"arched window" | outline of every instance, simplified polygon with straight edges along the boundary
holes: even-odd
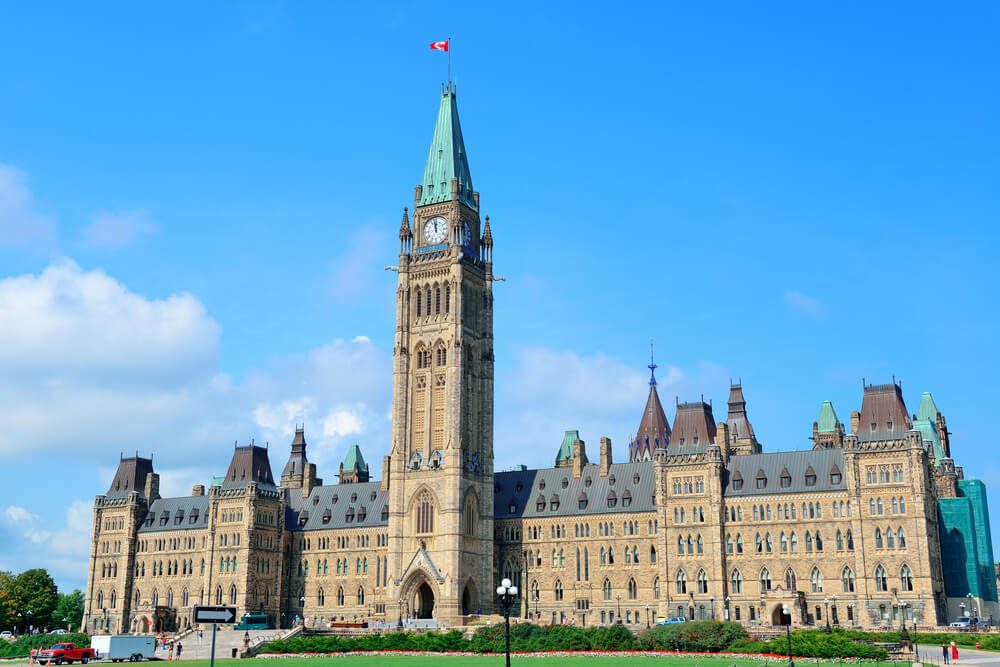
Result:
[[[759,533],[755,535],[755,548],[757,553],[763,553],[763,539]]]
[[[875,579],[876,589],[877,591],[886,592],[888,589],[888,581],[887,574],[883,566],[881,565],[876,567],[874,575]]]
[[[363,586],[358,588],[356,599],[359,606],[365,604],[365,591]]]
[[[783,531],[782,531],[779,538],[780,550],[783,554],[788,551],[788,541],[787,537]]]
[[[609,579],[606,578],[603,583],[602,586],[603,599],[608,601],[612,599],[612,585]]]
[[[773,539],[770,533],[767,533],[765,537],[765,547],[767,553],[773,553]]]
[[[906,547],[906,540],[904,530],[901,526],[898,530],[898,547],[902,549]]]
[[[686,580],[687,582],[685,570],[679,570],[676,575],[676,594],[687,594]]]
[[[426,314],[429,316],[432,312],[431,308],[432,304],[432,289],[428,286],[425,293]]]
[[[697,578],[698,594],[708,594],[708,586],[709,584],[707,574],[702,568],[698,573]]]
[[[422,308],[421,289],[418,287],[416,291],[416,316],[421,318],[422,314]]]
[[[726,544],[726,550],[728,554],[734,554],[734,541],[731,535],[727,535]]]
[[[886,530],[886,544],[887,548],[891,549],[895,548],[895,535],[893,530],[891,527]]]
[[[634,578],[630,578],[628,582],[628,600],[637,600],[637,584]]]
[[[697,537],[697,553],[702,554],[704,551],[704,545],[702,536],[699,534]]]
[[[450,284],[447,284],[445,288],[445,312],[446,314],[450,313],[451,287]]]
[[[843,536],[842,532],[838,529],[836,535],[836,547],[838,551],[844,549],[844,543]]]
[[[787,568],[785,575],[785,584],[786,590],[791,591],[795,591],[797,587],[797,578],[794,571],[790,568]]]
[[[433,532],[434,526],[434,507],[433,498],[428,490],[424,489],[418,496],[415,504],[416,534],[428,534]]]
[[[736,544],[736,549],[737,553],[742,553],[744,552],[742,535],[737,533]]]
[[[439,286],[435,286],[434,290],[435,300],[435,307],[434,311],[435,315],[440,314],[441,306],[441,291]]]
[[[684,541],[682,537],[678,535],[677,542],[677,551],[678,555],[680,555],[684,553]]]
[[[771,590],[772,586],[772,579],[769,571],[766,567],[761,570],[760,575],[759,581],[760,583],[761,593]]]
[[[221,586],[217,586],[216,593],[216,604],[219,605],[223,604],[223,591]]]
[[[322,587],[318,589],[317,598],[317,602],[320,607],[325,606],[325,592]]]
[[[687,539],[687,552],[689,555],[694,553],[694,542],[692,536],[688,534]]]
[[[875,544],[876,548],[883,548],[883,539],[882,532],[880,528],[876,528],[875,533]]]
[[[845,593],[854,593],[854,570],[848,567],[845,567],[843,572],[840,573],[840,582],[842,585]]]
[[[659,600],[661,595],[661,588],[660,581],[659,577],[655,577],[653,584],[653,591],[654,599]]]
[[[237,589],[235,585],[231,585],[229,596],[229,603],[234,606],[237,602]]]
[[[852,530],[849,528],[846,534],[847,550],[854,550],[854,544]]]
[[[818,530],[815,535],[815,545],[816,551],[823,551],[823,539],[821,534]]]
[[[876,501],[877,509],[877,513],[878,515],[882,515],[884,513],[883,502],[880,496]]]
[[[561,580],[557,579],[554,586],[554,595],[556,601],[562,601],[564,596],[564,589]]]
[[[650,546],[650,563],[654,565],[657,561],[657,554],[655,546]]]
[[[913,591],[913,582],[912,573],[908,565],[904,564],[900,570],[900,579],[901,589],[905,591]]]
[[[823,591],[823,577],[821,571],[816,567],[814,567],[810,575],[811,591],[815,593]]]
[[[97,608],[99,609],[103,609],[105,605],[104,604],[104,598],[103,591],[99,591],[97,597]]]
[[[741,573],[737,570],[733,570],[731,574],[731,592],[736,593],[741,593],[743,580]]]

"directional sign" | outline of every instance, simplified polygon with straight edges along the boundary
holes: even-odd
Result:
[[[236,611],[235,607],[218,606],[195,606],[193,618],[193,623],[230,623],[234,621],[236,617]]]

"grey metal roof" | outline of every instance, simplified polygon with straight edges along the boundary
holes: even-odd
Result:
[[[374,527],[387,525],[387,519],[383,519],[383,509],[387,507],[387,494],[381,489],[379,481],[365,483],[337,484],[314,487],[308,497],[303,497],[298,489],[291,489],[288,493],[289,503],[286,509],[286,526],[292,531]],[[348,521],[348,514],[353,515],[352,520]]]
[[[844,473],[843,449],[820,449],[734,456],[730,458],[724,481],[724,496],[732,497],[843,490],[847,488]],[[806,473],[811,466],[816,476],[815,486],[806,486]],[[761,470],[766,480],[766,488],[757,489],[756,479]],[[791,478],[791,485],[783,487],[781,483],[782,472],[786,470]],[[742,488],[736,490],[732,482],[739,475],[743,480]],[[836,484],[831,482],[831,472],[840,472],[840,482]]]
[[[572,467],[500,472],[494,474],[494,519],[580,516],[613,513],[629,513],[654,511],[655,476],[652,463],[647,460],[633,463],[611,464],[608,476],[602,478],[598,464],[585,464],[581,478],[574,478]],[[579,505],[580,494],[585,494],[587,501],[586,507],[581,509]],[[614,494],[615,502],[613,507],[608,506],[608,494]],[[552,510],[552,499],[558,497],[558,509]],[[627,507],[623,501],[627,493],[632,499]],[[538,501],[544,498],[544,509],[538,510]]]
[[[168,531],[175,531],[207,528],[208,522],[208,497],[203,495],[174,498],[161,498],[154,501],[151,505],[139,528],[139,533],[146,533]],[[192,522],[193,515],[197,519]]]
[[[117,472],[106,495],[109,499],[125,498],[132,492],[144,494],[147,477],[153,473],[152,459],[141,458],[137,455],[133,457],[121,457]]]

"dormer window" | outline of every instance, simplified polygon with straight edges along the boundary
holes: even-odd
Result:
[[[544,496],[539,495],[536,501],[536,511],[541,512],[545,510],[546,502]]]
[[[387,506],[383,508],[381,514],[381,520],[384,521],[388,521],[389,515],[389,510]]]
[[[338,495],[336,494],[334,494],[331,499],[331,504],[336,504],[338,501]]]
[[[564,477],[561,482],[561,486],[563,489],[567,488],[569,483],[568,478]]]
[[[351,506],[347,511],[345,515],[345,522],[350,523],[354,523],[355,514],[354,510]]]
[[[767,478],[763,470],[759,470],[755,478],[756,484],[756,489],[767,489]]]
[[[372,491],[370,495],[370,501],[373,502],[376,500],[377,496],[376,492]]]
[[[610,475],[608,481],[610,486],[614,486],[616,481],[616,479],[614,475]]]
[[[842,483],[842,474],[839,472],[831,472],[830,479],[832,484],[836,485]]]
[[[361,506],[358,511],[357,516],[357,522],[365,522],[367,515],[366,506]]]
[[[876,432],[877,426],[876,422],[871,422],[870,427],[870,429],[872,433]]]
[[[357,497],[358,499],[357,493],[352,493],[351,498],[351,503],[357,502]]]
[[[332,518],[332,514],[330,510],[326,509],[323,514],[322,517],[322,523],[324,524],[328,524]]]
[[[638,485],[640,481],[640,477],[638,473],[635,473],[633,477],[633,483],[634,485]]]
[[[622,501],[623,507],[631,507],[632,498],[630,492],[626,490],[622,497]]]
[[[314,496],[313,496],[312,500],[313,506],[318,505],[319,501],[319,499],[318,495]]]
[[[550,501],[550,511],[557,511],[559,507],[560,503],[558,495],[554,494]]]
[[[578,508],[581,510],[585,510],[588,504],[588,499],[585,493],[581,493],[578,499]]]
[[[587,476],[584,481],[585,487],[589,488],[592,484],[592,478],[589,476]]]
[[[539,490],[544,490],[546,485],[544,479],[540,479],[542,480],[539,480]]]
[[[887,422],[887,428],[889,432],[892,432],[893,430],[893,423],[891,420]]]
[[[743,487],[743,479],[740,473],[737,471],[732,479],[733,490],[741,490]]]
[[[780,477],[780,484],[781,488],[790,488],[792,484],[792,479],[790,474],[786,468],[782,473]]]
[[[810,465],[805,472],[805,484],[810,487],[815,486],[817,479],[816,473]]]
[[[511,503],[509,506],[509,513],[512,514],[516,514],[517,510],[517,506],[516,503]]]
[[[613,491],[609,491],[607,498],[607,507],[612,508],[616,507],[617,503],[617,496]]]

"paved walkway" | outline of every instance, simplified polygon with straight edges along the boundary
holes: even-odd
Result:
[[[198,632],[189,634],[180,640],[183,647],[181,660],[208,660],[211,656],[211,628],[203,631],[203,638],[199,639]],[[232,648],[242,651],[244,643],[244,632],[230,629],[223,630],[219,629],[216,634],[216,642],[215,659],[232,658]],[[276,630],[250,630],[251,646],[255,646],[287,632],[287,630]],[[167,651],[161,647],[157,652],[157,657],[163,659],[167,658]]]
[[[956,667],[960,667],[966,665],[1000,666],[1000,653],[993,652],[981,651],[959,647],[959,660]],[[920,656],[923,664],[932,665],[943,665],[942,654],[940,646],[924,646],[922,644],[919,648]]]

